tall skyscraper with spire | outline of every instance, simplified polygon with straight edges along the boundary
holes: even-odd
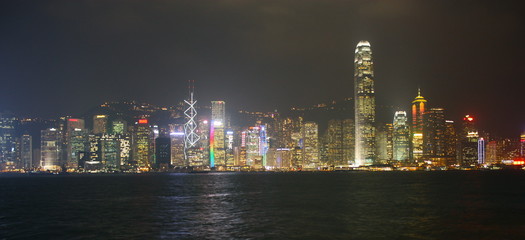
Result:
[[[184,154],[186,162],[191,166],[197,166],[202,165],[202,159],[199,158],[196,149],[200,138],[197,133],[198,125],[196,121],[197,114],[196,107],[197,100],[194,99],[194,80],[189,80],[189,99],[183,101],[186,103],[187,107],[184,113],[185,117],[184,132]]]
[[[360,41],[357,45],[355,50],[354,69],[354,85],[355,107],[355,160],[354,165],[372,165],[375,159],[375,104],[374,81],[374,74],[372,57],[371,44],[367,41]]]
[[[411,136],[412,142],[412,160],[419,161],[423,154],[423,114],[425,113],[425,109],[427,104],[427,100],[422,97],[420,89],[418,87],[418,95],[412,102],[412,132]]]

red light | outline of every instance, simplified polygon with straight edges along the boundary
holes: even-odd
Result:
[[[140,124],[147,124],[148,122],[148,120],[146,119],[139,119],[138,122]]]
[[[464,120],[471,121],[469,122],[474,121],[474,118],[469,115],[466,115],[464,118]]]
[[[74,122],[78,122],[78,119],[69,119],[69,121]]]

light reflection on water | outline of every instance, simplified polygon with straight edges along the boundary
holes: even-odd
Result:
[[[209,238],[221,239],[230,238],[284,238],[409,239],[475,238],[479,239],[524,238],[525,217],[525,174],[521,172],[396,172],[383,173],[363,172],[343,173],[225,173],[191,174],[67,176],[42,176],[0,177],[0,236],[10,239],[38,238],[69,239],[111,238],[156,239],[189,238],[194,239]]]

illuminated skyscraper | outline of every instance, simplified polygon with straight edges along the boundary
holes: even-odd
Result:
[[[460,163],[464,166],[472,166],[478,163],[478,141],[479,135],[476,125],[475,127],[476,119],[470,115],[466,115],[463,119],[462,129],[459,138],[459,156]]]
[[[313,122],[304,122],[301,132],[302,142],[303,140],[302,155],[302,160],[303,158],[302,165],[303,169],[317,169],[320,165],[319,153],[318,132],[318,127],[317,123]]]
[[[0,170],[12,170],[19,167],[18,147],[17,140],[15,136],[15,131],[18,120],[15,116],[9,113],[0,113]]]
[[[101,163],[106,170],[111,172],[114,171],[119,171],[122,163],[121,152],[122,151],[121,147],[121,143],[124,139],[122,135],[103,134],[95,136],[99,139],[99,147],[100,157]]]
[[[342,122],[342,142],[343,160],[342,164],[345,165],[351,165],[354,163],[355,155],[355,130],[354,119],[344,119]]]
[[[222,125],[226,125],[225,120],[226,120],[225,109],[225,102],[223,101],[211,101],[211,108],[212,116],[211,114],[212,121],[222,122]]]
[[[225,129],[226,125],[225,108],[225,101],[211,101],[212,107],[212,115],[210,127],[210,167],[221,166],[226,166],[225,141]]]
[[[247,166],[247,145],[248,135],[248,131],[241,131],[240,134],[240,147],[237,148],[236,155],[235,165],[240,166]]]
[[[189,165],[189,164],[184,157],[184,131],[183,133],[184,126],[181,124],[170,124],[170,137],[171,141],[170,145],[171,151],[171,165],[174,167],[184,167]]]
[[[119,136],[120,150],[120,167],[125,166],[126,168],[130,166],[131,154],[131,138],[129,134],[124,134],[126,135],[117,135]]]
[[[266,125],[261,125],[259,135],[260,133],[259,144],[259,154],[260,154],[262,158],[261,163],[263,167],[266,167],[267,165],[267,161],[266,163],[267,157],[267,153],[269,146],[267,133],[267,129]]]
[[[343,162],[343,127],[342,120],[333,119],[328,122],[328,127],[325,134],[325,140],[324,140],[326,147],[326,163],[330,166],[334,165],[335,166],[343,165],[347,165],[348,163]]]
[[[261,151],[260,146],[260,129],[259,125],[254,127],[250,127],[246,133],[245,141],[246,149],[246,165],[254,168],[258,169],[262,167],[262,157],[260,154]]]
[[[210,153],[209,148],[210,146],[209,141],[211,126],[210,128],[211,121],[206,120],[202,119],[198,121],[198,127],[197,132],[199,140],[196,144],[195,148],[193,151],[194,156],[189,160],[190,166],[195,166],[210,167],[210,160],[209,155]]]
[[[454,121],[449,120],[445,120],[445,129],[443,139],[444,137],[444,153],[447,160],[446,161],[446,165],[448,166],[453,165],[457,163],[457,137],[455,128],[454,123]]]
[[[29,170],[33,169],[33,157],[32,140],[32,136],[28,134],[24,134],[21,138],[20,151],[21,157],[22,169]]]
[[[87,137],[88,133],[85,128],[85,124],[83,119],[73,118],[68,118],[66,123],[67,125],[65,136],[66,140],[65,144],[67,153],[65,165],[68,170],[75,171],[78,167],[79,159],[79,154],[86,151],[87,143]]]
[[[431,108],[423,114],[423,155],[426,160],[430,160],[436,165],[446,165],[445,148],[445,132],[446,128],[445,124],[444,109],[442,108]]]
[[[418,95],[412,102],[412,132],[411,136],[412,146],[412,160],[418,162],[423,155],[423,114],[425,113],[425,109],[427,101],[421,95],[420,89],[418,89]]]
[[[232,130],[228,130],[225,132],[226,134],[225,142],[226,146],[226,165],[227,167],[231,167],[235,165],[234,156],[234,131]]]
[[[393,160],[397,161],[400,163],[405,163],[409,160],[410,152],[410,133],[408,123],[407,113],[404,111],[396,111],[394,116],[393,125]]]
[[[322,145],[320,143],[320,147],[324,148],[324,156],[320,152],[323,163],[329,166],[340,167],[346,167],[354,162],[354,154],[355,149],[354,144],[355,144],[354,135],[355,131],[354,126],[354,119],[347,119],[341,120],[337,119],[333,119],[328,122],[328,127],[323,137],[324,139]]]
[[[369,42],[365,41],[360,41],[355,49],[354,72],[354,85],[355,107],[355,166],[373,164],[375,157],[375,104],[374,81],[374,73],[371,47]]]
[[[139,119],[135,127],[132,140],[133,144],[133,160],[139,170],[143,171],[147,171],[151,169],[152,157],[153,150],[152,145],[152,138],[153,134],[149,125],[148,119]]]
[[[165,171],[169,169],[171,164],[171,140],[169,137],[161,136],[155,139],[155,163],[158,169],[162,171]]]
[[[108,116],[106,115],[97,115],[93,116],[93,134],[103,134],[107,133],[108,127]]]
[[[127,123],[125,120],[121,119],[116,119],[112,121],[112,125],[111,130],[112,134],[123,134],[127,133]]]
[[[382,164],[386,164],[390,162],[393,158],[393,124],[380,124],[376,129],[376,144],[377,152],[376,163]]]
[[[491,165],[493,165],[498,164],[497,151],[497,141],[494,140],[489,142],[486,145],[486,152],[485,163]]]
[[[187,104],[187,108],[184,112],[185,117],[184,132],[184,149],[185,157],[186,161],[190,163],[191,166],[195,166],[198,164],[202,164],[203,160],[198,154],[198,149],[197,144],[200,138],[197,132],[198,126],[196,120],[197,115],[196,106],[197,100],[194,99],[194,81],[189,81],[189,99],[183,101]]]
[[[478,164],[484,164],[486,163],[485,154],[485,142],[484,138],[479,138],[478,141]]]
[[[61,132],[54,128],[49,128],[41,131],[41,165],[44,170],[58,171],[61,169],[60,160],[61,142],[62,136]]]

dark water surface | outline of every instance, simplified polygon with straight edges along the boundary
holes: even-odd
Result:
[[[319,172],[315,173],[223,173],[189,174],[126,175],[12,176],[0,175],[0,239],[171,239],[176,238],[199,239],[209,238],[220,239],[238,238],[297,239],[525,239],[525,172],[354,172],[328,173]]]

